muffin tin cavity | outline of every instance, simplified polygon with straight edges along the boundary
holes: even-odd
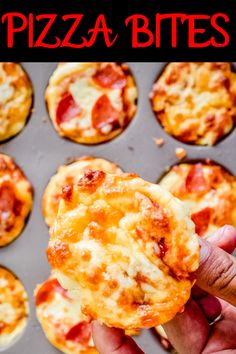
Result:
[[[27,294],[25,290],[23,285],[16,275],[6,268],[0,265],[0,351],[7,348],[17,341],[22,334],[26,327],[29,310]]]
[[[230,63],[212,63],[206,62],[202,63],[186,62],[184,63],[169,63],[161,74],[154,83],[150,96],[152,108],[156,117],[167,133],[171,135],[183,143],[197,145],[213,145],[222,139],[231,132],[235,124],[236,108],[236,75]]]

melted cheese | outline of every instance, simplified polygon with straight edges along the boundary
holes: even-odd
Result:
[[[192,283],[189,275],[197,269],[199,258],[199,247],[197,237],[194,233],[194,226],[189,218],[184,205],[161,187],[149,183],[134,175],[125,174],[117,175],[111,175],[98,171],[86,172],[84,176],[72,189],[72,194],[61,199],[57,218],[50,231],[51,235],[48,251],[48,257],[57,277],[64,287],[73,292],[74,296],[79,293],[83,311],[90,316],[108,325],[126,329],[150,327],[170,320],[183,306],[189,297]]]
[[[121,132],[132,119],[136,111],[137,89],[132,76],[127,69],[121,68],[127,80],[125,88],[106,88],[99,85],[93,80],[93,76],[105,63],[64,63],[59,65],[50,79],[49,85],[47,88],[45,97],[48,104],[49,113],[55,127],[61,136],[65,136],[77,142],[92,144],[110,140]],[[118,126],[113,127],[111,124],[107,124],[100,129],[94,129],[92,122],[92,112],[95,104],[99,98],[104,95],[108,97],[113,108],[117,110]],[[70,92],[78,105],[82,110],[81,114],[58,125],[56,115],[58,103],[65,92]]]
[[[213,145],[233,128],[236,111],[235,105],[236,91],[236,74],[232,71],[229,63],[170,63],[154,85],[151,95],[151,100],[154,112],[166,131],[180,140],[184,142],[202,145]]]
[[[15,135],[20,132],[23,128],[29,115],[32,102],[32,87],[27,75],[19,64],[13,63],[0,63],[0,109],[0,141],[3,141]]]
[[[51,288],[49,298],[36,306],[36,311],[37,317],[42,327],[47,338],[53,345],[64,353],[69,354],[77,354],[81,353],[86,354],[97,354],[93,342],[91,335],[86,345],[81,343],[78,341],[67,340],[66,335],[74,326],[83,321],[88,322],[88,319],[81,312],[81,305],[77,298],[76,302],[69,294],[65,296]],[[35,291],[35,296],[37,297],[38,292],[43,284],[40,284]],[[48,279],[51,279],[55,276],[53,276]]]
[[[0,103],[3,104],[4,104],[12,98],[14,94],[14,90],[12,86],[9,85],[9,83],[5,82],[4,83],[0,85]]]
[[[91,157],[81,157],[81,158],[72,163],[68,165],[60,166],[57,173],[51,178],[49,183],[46,188],[43,197],[42,206],[44,218],[48,226],[51,226],[55,219],[58,211],[58,206],[62,189],[63,186],[70,182],[76,183],[82,177],[84,172],[89,169],[95,170],[99,169],[109,173],[121,173],[121,169],[115,164],[111,162],[104,159],[97,158]]]
[[[0,349],[5,348],[14,342],[19,336],[23,331],[26,325],[28,313],[28,304],[27,295],[23,286],[21,283],[11,272],[4,268],[0,267],[0,329],[1,327],[0,336]]]
[[[175,196],[181,199],[186,205],[192,215],[208,208],[212,209],[210,220],[201,236],[206,237],[211,235],[220,227],[226,224],[230,224],[236,227],[236,178],[224,170],[221,166],[214,164],[207,165],[205,164],[200,164],[200,168],[205,182],[205,190],[202,192],[187,191],[185,186],[187,177],[193,165],[189,164],[181,164],[172,168],[163,178],[159,184],[169,191]]]
[[[33,198],[32,187],[30,183],[24,175],[20,169],[15,163],[12,158],[4,154],[0,154],[0,194],[2,189],[6,186],[12,191],[10,195],[11,202],[14,206],[15,202],[19,205],[18,210],[9,206],[10,210],[5,210],[4,199],[3,202],[3,210],[0,206],[0,217],[1,221],[0,226],[0,246],[5,246],[11,242],[19,236],[25,225],[26,219],[30,212],[31,211]]]

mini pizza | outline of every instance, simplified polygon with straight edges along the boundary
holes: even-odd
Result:
[[[94,144],[110,140],[119,134],[125,129],[132,119],[136,111],[137,89],[133,78],[126,64],[91,62],[79,63],[60,63],[50,79],[45,95],[49,113],[55,128],[61,136],[66,137],[79,143]]]
[[[153,109],[156,116],[166,131],[168,133],[183,142],[192,144],[203,145],[213,145],[220,139],[230,132],[234,125],[236,114],[236,75],[232,70],[230,63],[188,63],[172,63],[168,64],[163,73],[153,86],[153,90],[150,96]]]
[[[81,353],[86,354],[98,354],[97,350],[95,349],[91,335],[91,325],[89,319],[81,313],[80,306],[80,302],[76,301],[69,295],[68,291],[61,287],[56,278],[52,275],[49,279],[37,287],[35,291],[36,315],[49,342],[62,352],[68,354],[77,354]]]
[[[32,86],[30,81],[26,73],[19,64],[10,62],[2,63],[1,61],[0,66],[0,141],[3,141],[15,135],[21,131],[24,127],[27,119],[29,115],[32,104]]]
[[[48,259],[55,272],[56,276],[64,288],[69,289],[75,298],[79,294],[83,313],[107,325],[128,330],[138,328],[149,328],[168,321],[179,311],[183,308],[190,295],[191,288],[195,280],[194,273],[199,263],[199,245],[197,236],[194,231],[194,226],[183,203],[175,198],[167,191],[158,186],[145,181],[134,174],[125,174],[117,175],[107,174],[101,171],[87,171],[76,185],[69,184],[63,188],[63,192],[56,220],[50,230],[51,238],[47,252]]]
[[[195,164],[182,164],[172,167],[168,173],[163,178],[160,182],[160,185],[172,193],[172,194],[186,203],[191,213],[191,217],[196,226],[196,231],[199,236],[207,237],[214,233],[218,228],[226,224],[230,224],[236,227],[236,178],[230,174],[222,167],[213,163],[197,163]]]
[[[76,183],[83,175],[86,170],[101,170],[108,173],[120,173],[122,172],[117,165],[111,162],[104,159],[84,156],[71,163],[67,165],[60,166],[57,172],[51,179],[45,190],[43,197],[42,206],[44,219],[48,226],[52,225],[57,215],[59,202],[60,200],[62,188],[65,185],[69,183]]]
[[[0,247],[4,246],[10,243],[20,234],[24,227],[27,217],[31,211],[33,194],[32,186],[18,166],[17,166],[12,158],[4,154],[0,154]]]
[[[22,284],[18,278],[8,270],[4,267],[0,267],[0,350],[8,346],[14,342],[22,333],[25,328],[29,311],[27,295],[25,290]]]

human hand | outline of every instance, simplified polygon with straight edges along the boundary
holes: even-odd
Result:
[[[183,313],[177,315],[170,321],[163,326],[167,334],[170,341],[179,354],[211,354],[216,353],[227,354],[236,352],[236,260],[228,253],[232,253],[236,247],[236,230],[230,226],[224,226],[215,233],[209,240],[211,243],[201,240],[201,261],[200,266],[197,272],[197,282],[192,291],[192,296],[186,305]],[[142,351],[132,339],[124,334],[122,330],[113,328],[109,328],[94,321],[92,328],[93,328],[93,338],[96,346],[100,354],[139,354],[143,353]],[[210,324],[220,316],[219,320],[210,326]]]

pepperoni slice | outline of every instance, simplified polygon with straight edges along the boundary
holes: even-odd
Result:
[[[98,130],[109,124],[113,126],[119,125],[119,119],[118,121],[119,116],[119,112],[113,107],[111,102],[105,93],[104,95],[100,96],[96,102],[93,108],[92,113],[92,127]]]
[[[169,224],[168,219],[162,207],[156,202],[152,202],[153,206],[154,206],[153,215],[153,219],[152,224],[153,222],[153,227],[157,227],[166,231],[166,233],[169,228]]]
[[[202,165],[201,163],[197,163],[199,164],[192,165],[186,179],[185,186],[186,186],[186,190],[191,193],[192,192],[203,192],[207,190],[208,190],[208,186],[204,177],[203,172]]]
[[[3,63],[3,68],[7,74],[7,75],[12,76],[13,76],[17,74],[17,64],[12,62],[5,62],[7,63]]]
[[[1,228],[3,228],[7,232],[11,230],[14,225],[15,221],[15,217],[21,214],[22,207],[23,205],[22,201],[18,200],[15,195],[14,190],[11,184],[8,183],[4,184],[0,187],[0,214]]]
[[[0,214],[6,212],[11,212],[14,210],[15,200],[15,194],[13,188],[12,189],[11,185],[5,184],[0,187]]]
[[[206,232],[210,222],[212,211],[212,209],[208,207],[206,207],[200,211],[193,214],[191,216],[192,221],[195,223],[196,227],[196,232],[199,236],[203,236],[205,232]]]
[[[42,285],[37,292],[35,300],[37,306],[44,302],[48,301],[52,295],[53,292],[57,292],[61,294],[65,297],[68,297],[68,291],[61,287],[61,286],[57,280],[58,279],[50,279],[43,283]]]
[[[15,216],[19,216],[21,213],[23,205],[23,202],[17,199],[15,199],[15,201],[13,211],[15,215]]]
[[[162,237],[158,243],[158,244],[160,251],[160,257],[161,259],[164,258],[165,255],[168,250],[168,248],[165,242],[165,239]]]
[[[93,76],[93,80],[99,85],[105,88],[114,89],[122,89],[126,84],[126,78],[121,68],[117,66],[111,64],[107,64],[106,66],[96,72]]]
[[[80,343],[83,345],[87,345],[89,340],[90,340],[91,334],[91,324],[84,321],[82,321],[74,326],[67,332],[66,336],[66,340],[70,340],[75,342]]]
[[[71,120],[81,114],[82,110],[80,106],[76,103],[73,97],[70,93],[66,93],[61,99],[57,107],[56,114],[56,121],[58,125],[63,124],[61,123],[67,122]]]

